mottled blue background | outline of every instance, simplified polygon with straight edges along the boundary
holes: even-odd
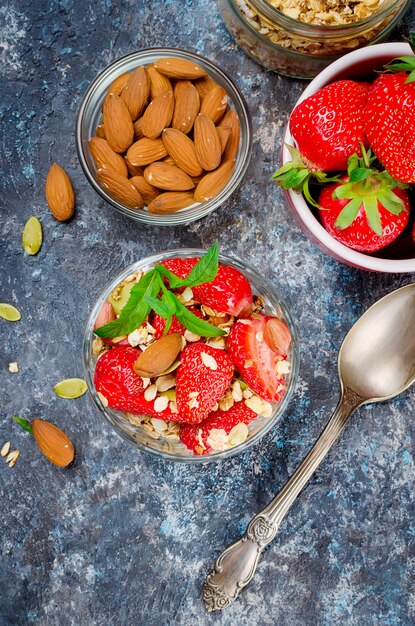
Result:
[[[414,391],[407,393],[394,402],[362,409],[293,508],[253,582],[237,602],[221,614],[206,615],[200,596],[202,581],[219,552],[242,533],[249,519],[287,479],[317,436],[337,401],[336,355],[343,336],[359,315],[379,297],[412,280],[410,276],[368,274],[341,265],[314,248],[291,220],[279,190],[267,182],[277,163],[283,127],[305,83],[277,76],[260,68],[232,43],[213,1],[149,2],[5,0],[0,9],[1,31],[0,55],[4,77],[0,102],[2,267],[0,301],[13,302],[22,312],[22,321],[14,325],[1,322],[0,444],[9,439],[22,453],[13,470],[0,461],[0,625],[81,626],[171,625],[288,626],[408,626],[415,623],[414,568]],[[107,280],[142,255],[177,246],[208,246],[218,236],[224,252],[246,259],[276,285],[295,315],[301,340],[302,366],[296,394],[280,423],[261,443],[243,455],[215,465],[191,467],[154,460],[124,443],[105,425],[87,396],[72,402],[57,398],[51,389],[59,379],[82,374],[80,353],[83,329],[91,306]],[[245,95],[254,120],[254,155],[242,187],[222,208],[198,223],[176,229],[149,228],[129,222],[104,203],[89,186],[76,159],[74,139],[75,116],[83,93],[98,71],[119,56],[145,46],[183,47],[206,55],[234,76]],[[15,412],[27,418],[45,417],[69,432],[77,448],[76,464],[65,472],[54,468],[39,454],[31,438],[10,421]],[[69,224],[56,223],[44,203],[44,180],[53,160],[65,166],[75,186],[77,215]],[[40,254],[32,259],[23,253],[20,242],[23,225],[32,213],[41,218],[45,240]],[[413,7],[396,39],[408,33],[415,14]],[[8,373],[9,361],[19,362],[19,374]]]

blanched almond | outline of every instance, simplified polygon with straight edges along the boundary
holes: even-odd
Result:
[[[213,87],[217,86],[217,83],[208,75],[196,80],[194,83],[195,87],[197,90],[201,99],[202,100]]]
[[[287,354],[288,349],[291,343],[291,334],[288,326],[285,321],[281,320],[278,318],[272,318],[267,321],[264,337],[265,341],[268,345],[276,354],[283,355]]]
[[[141,196],[135,186],[131,184],[127,178],[111,170],[101,169],[97,171],[97,177],[100,183],[115,200],[129,208],[136,209],[142,208],[144,204]]]
[[[134,135],[133,123],[129,111],[124,102],[120,97],[114,94],[110,94],[104,99],[103,110],[103,124],[105,128],[106,139],[109,145],[115,152],[120,153],[124,152],[129,148],[133,141]]]
[[[162,136],[162,140],[167,152],[174,160],[178,167],[179,167],[191,176],[199,176],[202,171],[202,167],[198,161],[194,144],[192,140],[186,135],[176,129],[168,128],[163,131]]]
[[[208,116],[213,120],[214,124],[217,124],[224,114],[227,107],[228,97],[225,89],[217,85],[215,86],[207,93],[202,102],[200,112]]]
[[[221,161],[221,142],[216,128],[211,118],[203,114],[199,114],[196,118],[194,126],[194,143],[198,160],[204,170],[209,171],[216,169],[219,165]]]
[[[174,113],[172,121],[172,127],[186,134],[190,132],[193,127],[194,121],[199,112],[200,104],[200,97],[194,85],[189,81],[179,80],[176,84],[174,89],[175,105]]]
[[[155,98],[146,109],[143,115],[141,125],[141,130],[144,136],[151,139],[156,139],[161,133],[170,123],[173,115],[174,105],[174,97],[172,91],[166,91]]]
[[[150,91],[152,100],[165,91],[173,90],[172,84],[168,78],[162,74],[157,71],[153,64],[147,67],[148,74],[150,81]]]
[[[206,75],[206,72],[198,65],[192,61],[179,58],[163,58],[155,62],[154,65],[155,69],[160,73],[174,79],[185,79],[191,80],[199,78]]]
[[[176,166],[169,165],[163,162],[155,162],[147,167],[144,171],[144,176],[147,182],[160,189],[171,191],[186,191],[195,187],[190,177],[182,170]]]
[[[217,195],[225,186],[231,177],[234,167],[234,161],[225,161],[219,167],[202,178],[195,191],[194,196],[196,202],[204,202]]]
[[[230,125],[230,134],[223,155],[223,160],[231,160],[235,159],[237,154],[240,140],[240,125],[239,118],[236,112],[231,109],[226,112],[219,125],[219,127],[225,128]]]
[[[131,73],[126,72],[122,74],[116,78],[114,80],[110,85],[107,92],[108,94],[113,93],[116,95],[120,96],[125,87],[129,81],[131,77]]]
[[[38,419],[34,419],[31,424],[34,438],[39,448],[50,462],[59,467],[66,467],[74,460],[74,446],[66,434],[56,426],[46,421]]]
[[[160,139],[151,139],[144,137],[136,142],[128,149],[127,156],[127,160],[134,166],[144,166],[161,159],[167,155],[167,151],[163,141]]]
[[[134,176],[129,179],[131,184],[138,190],[145,204],[147,205],[159,195],[160,191],[147,182],[143,175]]]
[[[69,219],[73,216],[75,199],[71,182],[66,172],[55,162],[51,167],[47,175],[45,192],[48,205],[54,217],[59,221],[65,221]]]
[[[133,125],[134,127],[134,140],[136,141],[141,138],[144,137],[142,130],[142,117],[141,117],[135,121]]]
[[[149,204],[147,208],[149,212],[159,214],[171,213],[190,206],[195,203],[194,197],[192,192],[167,192],[159,195]]]
[[[89,142],[90,152],[98,169],[111,169],[126,177],[128,176],[127,166],[123,157],[119,154],[113,151],[106,140],[96,137],[92,137]]]
[[[136,120],[142,113],[148,101],[150,93],[150,81],[145,67],[140,66],[133,72],[123,90],[121,96],[130,113],[132,120]]]
[[[170,367],[175,360],[182,348],[182,336],[178,333],[172,333],[161,338],[153,343],[143,352],[139,356],[133,367],[136,374],[141,377],[148,378],[152,378],[161,374]]]

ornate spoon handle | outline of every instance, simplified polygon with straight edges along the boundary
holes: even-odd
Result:
[[[240,540],[226,548],[217,559],[213,570],[206,578],[203,589],[203,598],[208,611],[220,610],[226,607],[237,598],[240,592],[252,579],[255,573],[261,552],[274,538],[283,519],[299,494],[341,433],[349,418],[357,407],[365,401],[352,391],[346,388],[332,416],[313,447],[291,477],[280,491],[268,504],[265,508],[252,518],[245,533]]]

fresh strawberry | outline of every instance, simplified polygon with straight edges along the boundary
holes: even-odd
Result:
[[[212,282],[202,284],[192,288],[195,300],[219,312],[223,312],[235,316],[243,317],[251,312],[253,307],[252,289],[247,279],[237,269],[227,266],[219,265],[217,274],[215,278]],[[184,259],[174,258],[162,262],[163,265],[172,272],[182,278],[186,278],[199,259],[195,258],[190,258]]]
[[[415,223],[414,223],[412,231],[412,238],[415,244]]]
[[[374,82],[370,91],[365,112],[365,132],[370,144],[381,163],[396,180],[408,183],[415,183],[415,82],[409,82],[408,74],[404,70],[394,74],[382,74]],[[415,71],[415,55],[411,64],[408,56],[408,69]],[[398,67],[404,67],[406,63],[402,63]],[[411,80],[415,81],[415,74]]]
[[[196,342],[187,346],[182,352],[180,356],[181,363],[177,369],[176,382],[177,406],[179,414],[183,420],[189,423],[199,423],[206,417],[228,388],[231,382],[234,370],[232,363],[226,351],[218,349],[200,342]]]
[[[284,377],[276,372],[276,365],[279,357],[271,348],[266,341],[267,328],[267,322],[273,318],[263,315],[242,320],[238,320],[231,329],[227,342],[228,353],[235,367],[249,387],[263,399],[269,401],[278,401],[280,397],[279,389]]]
[[[182,424],[180,432],[180,439],[185,445],[197,455],[203,455],[212,451],[212,447],[209,445],[208,440],[212,429],[223,429],[228,436],[234,427],[240,423],[248,424],[257,417],[256,413],[246,406],[244,400],[236,403],[227,411],[218,410],[211,413],[199,424]]]
[[[379,172],[371,167],[372,158],[365,152],[363,158],[352,157],[349,162],[349,173],[341,178],[346,182],[330,184],[324,187],[319,196],[319,213],[321,221],[330,235],[347,246],[359,251],[369,253],[374,252],[388,245],[400,235],[408,223],[410,204],[408,193],[403,189],[406,185],[397,182],[385,171]]]
[[[163,336],[164,330],[166,323],[166,319],[162,317],[155,312],[152,318],[151,324],[155,330],[155,338],[158,339]],[[183,335],[186,330],[186,328],[179,322],[174,315],[172,318],[172,323],[167,333],[167,334],[178,333]],[[193,307],[189,307],[189,310],[200,319],[203,319],[203,315],[199,308]]]

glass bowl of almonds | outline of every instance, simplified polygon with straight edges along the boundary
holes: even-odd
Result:
[[[78,156],[86,177],[100,196],[122,213],[139,222],[160,225],[181,225],[200,219],[224,203],[240,184],[249,163],[252,145],[251,121],[245,100],[233,80],[209,60],[192,53],[176,49],[154,48],[131,53],[115,61],[102,71],[92,83],[85,94],[77,117],[76,138]]]
[[[286,409],[294,388],[299,368],[298,340],[291,314],[273,287],[265,283],[261,276],[241,262],[219,254],[216,243],[208,252],[198,249],[174,250],[142,259],[129,267],[113,279],[98,298],[87,323],[83,349],[85,376],[91,396],[103,417],[121,437],[139,449],[166,460],[197,463],[223,459],[243,451],[260,440],[279,420]]]

